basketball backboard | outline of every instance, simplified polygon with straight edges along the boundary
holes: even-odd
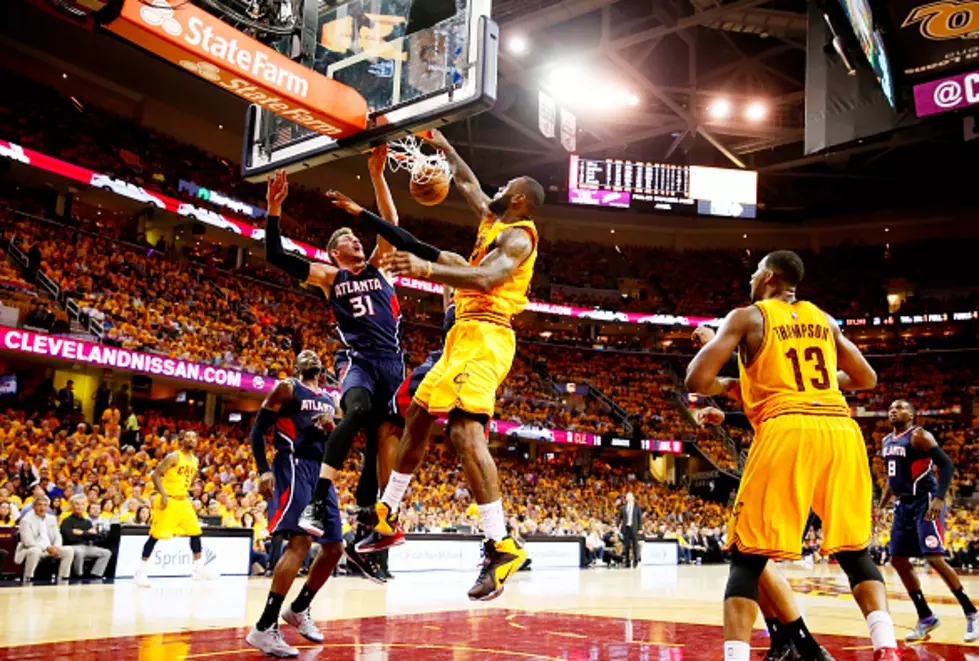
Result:
[[[283,168],[292,172],[362,152],[368,147],[469,117],[491,107],[496,97],[498,41],[498,27],[489,17],[492,0],[456,0],[456,15],[430,28],[404,36],[412,0],[353,0],[343,4],[319,2],[313,70],[352,87],[366,99],[369,113],[366,131],[338,140],[306,129],[254,104],[249,108],[246,122],[242,168],[244,178],[259,180],[272,169]]]

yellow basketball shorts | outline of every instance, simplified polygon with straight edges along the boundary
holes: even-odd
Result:
[[[826,554],[866,548],[870,542],[872,521],[872,483],[864,440],[856,422],[847,417],[823,417],[807,415],[784,415],[762,422],[751,446],[728,529],[728,547],[736,546],[740,551],[785,560],[801,558],[802,539],[811,508],[821,518],[824,536],[822,552]]]
[[[169,497],[166,508],[160,508],[160,498],[158,494],[154,499],[151,516],[150,536],[159,539],[167,539],[177,536],[197,536],[202,534],[198,517],[189,498],[183,498]]]
[[[496,392],[509,372],[515,353],[515,336],[512,328],[491,322],[472,320],[459,320],[453,327],[447,336],[443,355],[422,381],[415,394],[415,401],[433,415],[445,414],[455,409],[460,409],[469,413],[492,416],[495,410]]]

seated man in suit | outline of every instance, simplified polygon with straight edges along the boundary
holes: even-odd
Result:
[[[24,573],[23,578],[25,583],[32,581],[37,566],[41,559],[50,557],[59,560],[58,581],[65,581],[69,578],[75,551],[70,547],[63,545],[56,518],[49,513],[50,499],[45,494],[35,498],[32,509],[22,517],[19,523],[20,540],[15,552],[15,563],[24,563]]]

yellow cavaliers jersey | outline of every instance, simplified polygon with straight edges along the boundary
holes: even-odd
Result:
[[[741,392],[746,415],[754,426],[772,417],[789,414],[845,416],[849,417],[850,411],[839,387],[837,376],[837,349],[833,332],[823,311],[811,303],[804,301],[789,303],[780,300],[768,299],[755,304],[764,315],[764,337],[757,353],[749,364],[745,364],[743,356],[739,356]]]
[[[181,451],[177,451],[178,461],[161,478],[162,485],[167,495],[175,497],[186,497],[197,474],[199,462],[196,456],[187,456]]]
[[[537,256],[538,234],[533,220],[526,219],[508,223],[497,220],[491,214],[481,223],[475,247],[468,262],[475,267],[494,249],[497,238],[503,231],[513,228],[523,228],[530,233],[533,244],[532,252],[517,269],[511,278],[487,292],[459,289],[455,295],[457,320],[472,319],[490,321],[509,325],[511,318],[525,309],[528,302],[527,293],[530,285]]]

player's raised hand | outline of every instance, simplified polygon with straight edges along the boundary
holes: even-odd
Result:
[[[277,216],[281,214],[281,207],[288,194],[288,184],[285,170],[277,170],[271,175],[267,175],[267,181],[268,185],[267,196],[268,214]]]
[[[719,425],[723,423],[725,419],[725,413],[715,407],[705,407],[694,412],[694,418],[699,426],[714,425]]]
[[[372,177],[377,177],[383,174],[388,154],[388,146],[386,142],[374,148],[370,152],[368,159],[368,166],[369,172]]]
[[[432,129],[420,135],[422,140],[431,146],[441,151],[447,151],[451,149],[451,145],[440,131],[436,129]]]
[[[326,197],[331,200],[334,206],[352,215],[359,215],[363,210],[363,208],[346,195],[334,190],[326,191]]]
[[[381,270],[387,271],[393,275],[403,275],[415,277],[426,277],[430,275],[432,266],[431,262],[429,262],[409,253],[399,251],[385,256],[381,259],[380,266]]]
[[[273,472],[269,471],[262,474],[259,479],[258,490],[259,494],[268,500],[272,499],[274,495],[274,476]]]

